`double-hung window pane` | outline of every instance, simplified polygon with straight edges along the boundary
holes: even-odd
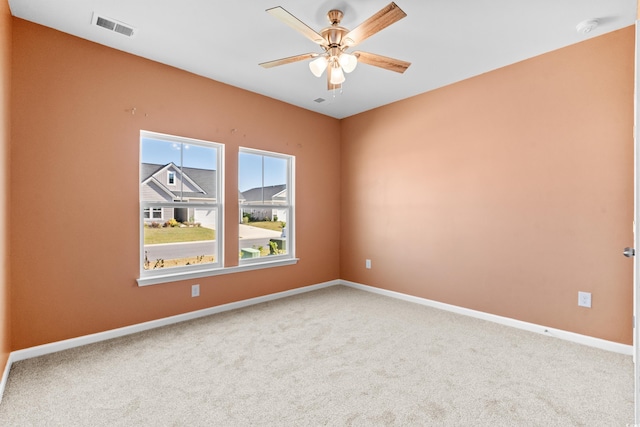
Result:
[[[180,271],[190,271],[221,266],[221,215],[222,145],[203,141],[142,131],[141,136],[140,187],[141,219],[141,275],[146,276]]]
[[[239,154],[239,250],[240,263],[258,262],[270,259],[293,257],[293,225],[294,215],[293,208],[294,156],[256,150],[241,148]]]

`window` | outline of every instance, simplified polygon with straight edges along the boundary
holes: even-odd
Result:
[[[222,243],[221,229],[222,217],[222,167],[223,145],[215,143],[149,132],[141,130],[140,139],[141,154],[140,159],[141,258],[141,277],[150,277],[175,273],[199,271],[222,266]]]
[[[162,213],[162,208],[144,208],[143,210],[144,214],[144,218],[145,220],[150,219],[161,219],[163,218]]]
[[[240,264],[254,263],[294,257],[294,191],[293,187],[294,177],[294,156],[244,148],[240,148],[239,157],[239,208],[240,214],[239,223],[239,252]]]

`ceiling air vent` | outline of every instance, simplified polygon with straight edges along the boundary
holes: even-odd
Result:
[[[92,22],[93,24],[111,31],[119,33],[124,35],[130,37],[134,35],[134,29],[130,26],[121,22],[94,13]]]

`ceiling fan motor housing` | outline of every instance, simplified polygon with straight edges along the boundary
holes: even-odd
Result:
[[[342,11],[335,9],[331,10],[327,13],[327,17],[332,26],[323,29],[320,33],[327,42],[330,48],[341,47],[344,35],[350,31],[344,27],[338,26],[344,16]]]
[[[321,32],[322,37],[328,42],[329,47],[340,47],[342,43],[344,35],[350,31],[345,28],[337,26],[332,26],[324,29]]]

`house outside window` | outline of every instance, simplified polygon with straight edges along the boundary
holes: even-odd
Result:
[[[145,131],[140,132],[140,222],[141,232],[140,253],[141,277],[148,277],[185,272],[196,272],[222,266],[222,186],[223,144]]]
[[[240,147],[239,158],[239,207],[240,213],[239,236],[239,252],[240,264],[267,262],[273,260],[293,258],[294,254],[294,166],[294,156]]]

